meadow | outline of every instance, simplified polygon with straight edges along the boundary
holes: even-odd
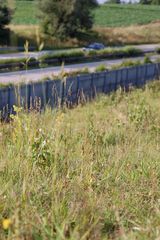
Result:
[[[160,16],[159,14],[160,10],[160,6],[137,5],[135,3],[134,5],[128,4],[121,5],[113,4],[105,4],[95,9],[97,10],[94,10],[95,17],[95,21],[94,25],[100,27],[118,27],[134,25],[141,24],[145,24],[158,20],[160,20]],[[38,13],[37,7],[38,9],[38,7],[36,2],[28,1],[16,1],[16,8],[15,13],[13,17],[12,24],[29,25],[35,25],[39,23],[39,21],[37,17]]]
[[[160,95],[160,81],[148,85],[143,89],[135,90],[125,93],[121,90],[108,96],[99,96],[96,101],[90,103],[82,104],[71,110],[66,108],[53,111],[48,108],[45,112],[33,111],[28,114],[19,108],[15,108],[17,115],[12,117],[10,123],[0,123],[0,182],[1,186],[0,197],[0,239],[47,240],[51,239],[62,240],[66,239],[75,240],[104,240],[117,239],[144,240],[159,239],[160,235],[160,158],[159,154],[160,148],[160,111],[159,107]]]

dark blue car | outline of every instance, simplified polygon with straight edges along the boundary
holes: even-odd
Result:
[[[82,49],[85,51],[92,50],[101,50],[105,48],[104,44],[100,43],[94,43],[90,44]]]

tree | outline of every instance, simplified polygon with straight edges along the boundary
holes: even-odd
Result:
[[[11,12],[7,5],[6,1],[4,0],[0,0],[0,30],[1,30],[3,29],[5,25],[9,24],[9,23],[11,20]]]
[[[80,31],[82,31],[87,30],[91,28],[93,24],[93,17],[92,12],[91,10],[98,5],[97,0],[39,0],[40,15],[39,16],[41,20],[42,25],[44,32],[52,36],[62,38],[76,36],[76,34]]]

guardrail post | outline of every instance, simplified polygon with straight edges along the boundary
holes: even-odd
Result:
[[[123,89],[123,85],[122,80],[123,69],[121,69],[120,74],[120,81],[119,86],[122,90]]]
[[[139,66],[136,66],[136,81],[135,82],[137,88],[139,85],[138,72],[139,74]]]
[[[144,84],[146,84],[147,78],[147,63],[145,66],[145,71],[144,80]]]
[[[94,78],[94,76],[97,76],[97,74],[92,73],[91,76],[91,88],[90,86],[91,92],[91,98],[93,99],[95,96],[95,90],[93,82]],[[97,79],[97,78],[96,77],[96,79]]]
[[[104,80],[102,90],[103,93],[105,93],[106,83],[107,75],[107,71],[105,71],[104,74]]]
[[[156,63],[155,66],[155,79],[156,77],[159,81],[160,79],[160,64],[158,63]]]
[[[116,92],[117,88],[117,84],[118,74],[118,70],[116,70],[116,76],[114,85],[114,89]]]
[[[49,88],[48,90],[48,84],[49,86],[48,79],[45,83],[45,104],[48,104],[48,92]]]
[[[60,97],[61,103],[61,107],[63,107],[64,103],[64,80],[61,80],[61,92]]]
[[[129,84],[129,68],[127,66],[126,72],[127,70],[126,76],[126,80],[124,88],[125,86],[125,90],[127,90],[128,91],[130,87]]]
[[[29,83],[27,86],[27,100],[28,104],[27,102],[28,108],[28,110],[30,110],[31,104],[31,86]]]
[[[11,113],[10,111],[11,111],[10,107],[11,109],[10,100],[10,85],[8,88],[8,100],[7,111],[7,115]]]
[[[77,88],[76,92],[77,104],[79,103],[79,89],[80,81],[80,77],[81,76],[77,75]]]

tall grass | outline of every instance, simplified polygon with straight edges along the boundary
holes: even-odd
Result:
[[[26,239],[30,240],[67,239],[73,240],[102,239],[159,239],[160,235],[159,227],[160,223],[159,213],[160,209],[160,195],[159,191],[160,183],[160,163],[159,159],[160,141],[160,112],[159,108],[160,94],[160,82],[149,84],[144,90],[135,90],[130,93],[124,93],[120,90],[116,93],[106,96],[99,97],[97,101],[84,106],[80,106],[73,110],[66,109],[54,111],[48,110],[44,113],[32,112],[28,114],[16,107],[17,115],[13,117],[9,124],[1,123],[0,128],[0,182],[1,186],[0,197],[0,239]]]

